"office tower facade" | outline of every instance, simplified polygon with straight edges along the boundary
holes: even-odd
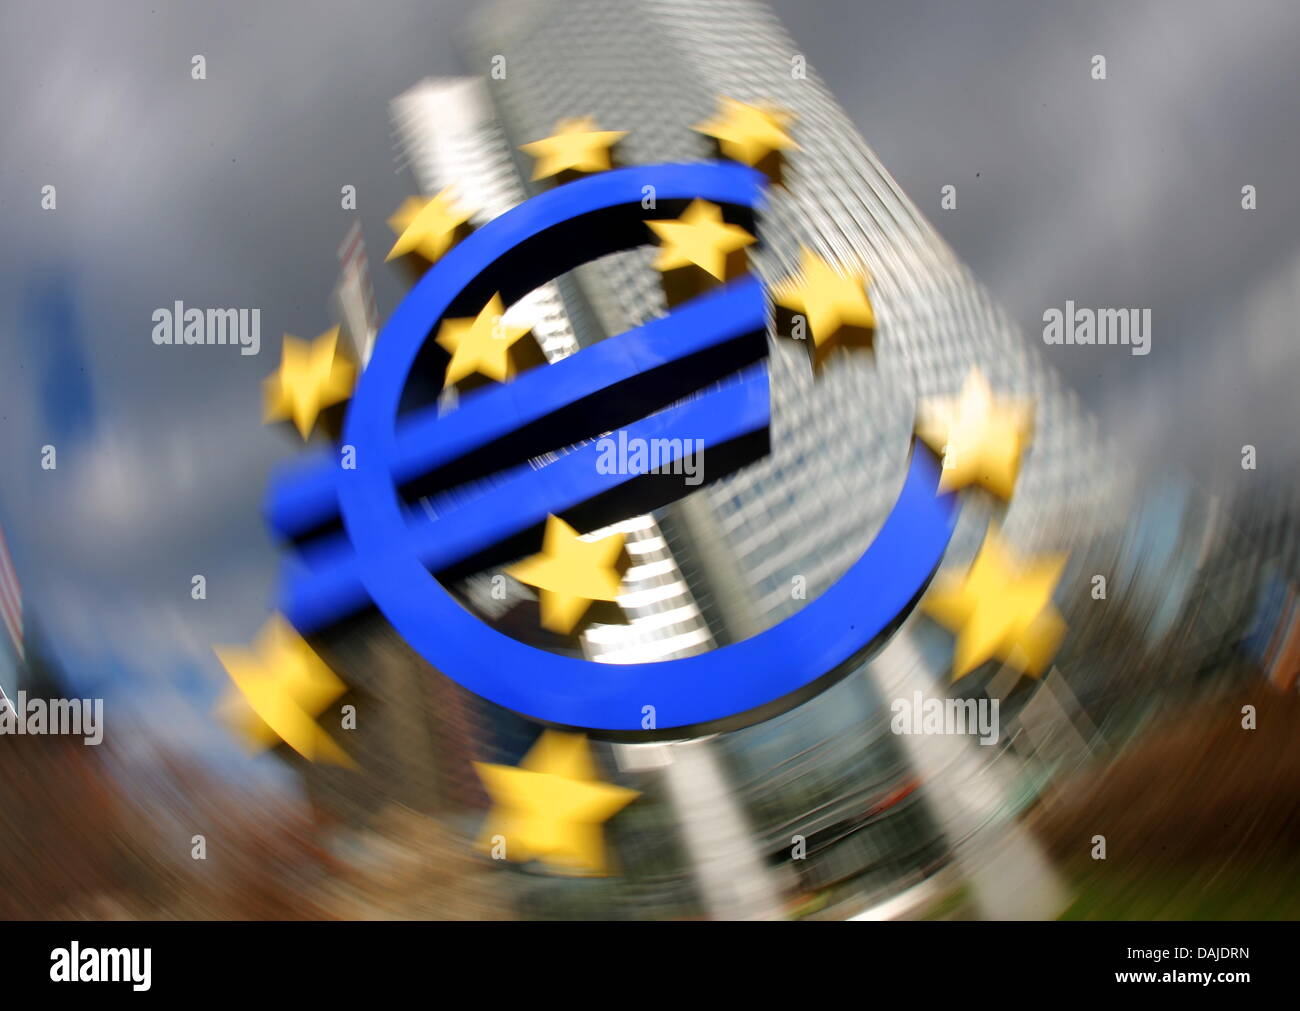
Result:
[[[969,561],[992,518],[1024,551],[1063,547],[1060,537],[1100,544],[1123,527],[1124,475],[1107,457],[1093,425],[886,172],[771,13],[751,2],[579,1],[575,3],[499,3],[471,32],[471,67],[478,67],[510,149],[550,134],[560,119],[592,115],[601,129],[628,131],[619,151],[626,164],[701,160],[712,156],[706,138],[691,128],[713,116],[720,96],[788,110],[799,151],[788,152],[783,186],[772,190],[760,217],[756,271],[770,285],[794,273],[804,245],[834,264],[865,266],[879,326],[875,356],[844,357],[815,377],[802,346],[771,340],[771,455],[657,514],[719,643],[742,640],[785,619],[832,584],[874,539],[902,484],[918,401],[955,393],[976,366],[998,391],[1037,398],[1036,437],[1005,515],[976,499],[965,505],[947,561]],[[964,764],[971,779],[983,768],[984,756],[944,752],[923,761],[888,731],[888,699],[916,684],[933,691],[951,659],[947,634],[912,617],[896,637],[907,640],[906,662],[882,663],[902,679],[859,668],[818,698],[763,724],[716,739],[756,843],[787,889],[880,900],[948,862],[961,825],[948,825],[928,769]],[[666,308],[651,248],[604,257],[572,274],[602,333],[618,333],[662,314]],[[800,839],[808,852],[801,860],[788,859]]]

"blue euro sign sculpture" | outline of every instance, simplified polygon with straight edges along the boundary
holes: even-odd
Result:
[[[953,496],[938,493],[938,461],[915,447],[897,501],[872,544],[834,585],[781,623],[745,640],[683,659],[604,665],[522,643],[470,613],[440,582],[536,551],[547,514],[558,514],[582,531],[650,510],[690,490],[664,478],[599,473],[595,437],[625,426],[629,438],[676,439],[686,453],[702,438],[712,480],[768,451],[770,404],[767,366],[767,295],[757,278],[748,275],[683,304],[671,314],[520,375],[512,382],[467,393],[455,409],[439,416],[436,405],[411,403],[417,384],[433,370],[429,339],[443,319],[476,314],[497,291],[506,305],[583,262],[649,242],[644,220],[674,216],[694,198],[719,204],[731,218],[751,224],[767,180],[746,166],[726,162],[629,167],[583,178],[531,198],[476,231],[431,268],[389,319],[349,404],[342,440],[354,453],[355,469],[341,468],[338,452],[299,461],[274,477],[266,508],[270,524],[300,547],[282,582],[281,609],[299,631],[307,635],[373,605],[435,669],[496,704],[546,724],[621,737],[679,736],[751,723],[795,704],[841,676],[908,612],[937,567],[956,523]],[[654,706],[656,729],[642,732],[645,706]],[[656,208],[642,207],[645,186],[654,187]],[[565,450],[543,467],[529,461],[555,450]]]

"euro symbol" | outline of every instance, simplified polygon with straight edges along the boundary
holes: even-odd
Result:
[[[275,476],[266,505],[270,524],[300,548],[281,585],[281,610],[299,631],[308,635],[373,604],[431,665],[475,694],[543,723],[636,740],[733,727],[771,715],[807,697],[843,673],[906,613],[935,570],[956,522],[952,495],[937,495],[939,464],[923,450],[914,450],[898,500],[875,540],[836,584],[788,619],[753,637],[694,657],[614,666],[561,655],[514,640],[473,616],[441,583],[536,550],[548,513],[586,531],[654,508],[693,489],[665,478],[599,473],[595,436],[623,427],[631,438],[677,440],[686,452],[702,439],[711,481],[759,457],[769,449],[770,392],[766,367],[768,299],[757,277],[740,278],[634,330],[611,337],[502,385],[473,391],[441,417],[420,382],[436,370],[432,334],[442,319],[475,314],[498,291],[506,305],[579,264],[648,242],[645,219],[673,216],[695,198],[710,201],[750,229],[767,181],[757,171],[730,162],[629,167],[587,177],[536,196],[485,225],[442,258],[407,296],[383,328],[348,409],[342,440],[355,452],[355,469],[342,469],[337,452],[300,461]],[[657,730],[641,730],[642,709],[656,706]],[[658,207],[643,209],[642,193],[653,185]],[[554,453],[544,467],[529,461]]]

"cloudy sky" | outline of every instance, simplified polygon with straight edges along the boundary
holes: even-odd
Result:
[[[132,686],[177,738],[215,740],[205,708],[225,684],[210,644],[249,640],[271,605],[276,555],[258,511],[269,467],[298,450],[288,431],[260,426],[260,380],[275,367],[279,334],[315,335],[331,324],[326,302],[338,270],[334,251],[352,219],[338,204],[339,186],[351,182],[372,254],[386,241],[385,219],[413,187],[395,165],[387,102],[425,75],[459,73],[456,34],[469,6],[458,2],[276,3],[48,2],[13,0],[0,14],[0,456],[5,462],[0,511],[33,612],[83,691]],[[781,0],[776,10],[900,183],[1036,342],[1048,306],[1149,307],[1153,320],[1152,354],[1135,358],[1120,348],[1043,349],[1113,433],[1153,460],[1191,467],[1207,479],[1240,480],[1240,445],[1258,444],[1261,472],[1291,474],[1297,461],[1300,275],[1298,6],[1293,2],[1037,2],[1033,0]],[[150,340],[152,310],[181,299],[188,305],[261,307],[263,354],[249,358],[228,347],[156,347]],[[398,276],[376,265],[380,311],[390,311],[403,290]],[[1241,210],[1241,186],[1257,186],[1258,210]],[[208,600],[190,599],[194,573],[208,578]],[[957,186],[957,209],[940,210],[940,188]],[[43,445],[57,446],[57,470],[39,468]],[[1107,80],[1091,79],[1093,55],[1106,56]],[[191,79],[193,55],[206,57],[207,80]],[[56,186],[57,209],[40,208],[44,185]]]

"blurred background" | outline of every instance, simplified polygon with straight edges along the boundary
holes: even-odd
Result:
[[[1296,917],[1300,854],[1298,409],[1300,197],[1292,181],[1300,143],[1295,4],[940,2],[897,4],[651,0],[474,4],[386,2],[367,5],[9,4],[0,13],[0,233],[0,517],[5,628],[0,683],[7,695],[104,699],[105,743],[87,748],[78,737],[1,736],[0,915],[9,918]],[[773,345],[774,455],[622,530],[638,548],[641,584],[627,586],[629,625],[594,626],[579,646],[593,660],[666,659],[747,637],[798,609],[787,588],[801,574],[814,598],[870,543],[897,491],[916,402],[958,389],[970,365],[1040,405],[1036,437],[1010,511],[966,503],[948,560],[968,562],[992,518],[1021,550],[1069,552],[1057,603],[1071,630],[1048,675],[1016,683],[993,663],[951,689],[1003,701],[998,744],[891,735],[888,699],[946,683],[952,636],[920,616],[823,695],[763,724],[703,740],[643,747],[595,744],[601,775],[642,794],[604,828],[617,873],[584,879],[492,860],[473,846],[489,804],[471,762],[518,763],[538,727],[467,694],[417,658],[374,613],[312,640],[357,705],[359,729],[341,735],[359,771],[313,765],[282,748],[250,755],[217,711],[233,687],[212,647],[252,642],[272,608],[285,551],[261,511],[270,472],[303,452],[292,428],[262,425],[262,380],[276,368],[281,333],[312,337],[339,322],[360,360],[411,279],[382,260],[394,237],[385,222],[407,197],[457,185],[482,223],[536,192],[518,145],[549,135],[559,118],[594,114],[603,129],[630,130],[623,153],[632,163],[705,157],[696,133],[720,94],[779,103],[797,115],[788,191],[765,222],[759,271],[768,281],[792,270],[800,242],[856,256],[869,267],[884,346],[876,368],[855,362],[812,394],[805,358]],[[644,249],[582,267],[516,305],[554,359],[664,311]],[[261,309],[261,352],[154,344],[152,313],[175,303]],[[1043,344],[1043,312],[1066,304],[1151,310],[1151,350]],[[526,588],[496,600],[486,572],[457,585],[465,605],[507,630],[523,626],[537,607]]]

